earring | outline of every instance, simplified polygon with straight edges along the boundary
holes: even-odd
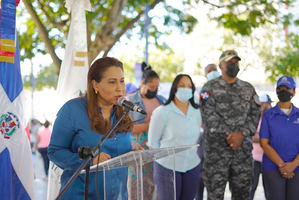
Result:
[[[95,92],[96,96],[98,93],[98,91],[96,89]]]

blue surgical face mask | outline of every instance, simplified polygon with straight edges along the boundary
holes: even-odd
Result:
[[[206,75],[208,80],[209,80],[209,81],[219,77],[220,75],[218,71],[212,71],[210,72]]]
[[[193,89],[187,88],[177,88],[177,91],[175,95],[179,101],[184,102],[188,101],[190,99],[193,97],[192,90]]]

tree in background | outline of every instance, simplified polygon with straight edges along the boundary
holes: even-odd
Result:
[[[175,77],[178,73],[183,72],[183,68],[184,60],[181,56],[176,54],[173,51],[169,50],[165,50],[159,49],[150,54],[150,63],[149,63],[153,70],[155,70],[159,75],[161,83],[162,82],[172,82]],[[124,67],[125,71],[126,82],[135,82],[135,77],[134,70],[136,63],[140,62],[143,58],[137,57],[128,58],[126,55],[122,55],[120,59],[125,62],[124,63]]]
[[[99,53],[106,56],[115,44],[122,37],[126,37],[130,38],[133,34],[138,34],[142,37],[144,30],[144,24],[143,15],[147,2],[150,10],[157,9],[161,9],[161,14],[158,16],[150,16],[150,22],[156,17],[163,21],[162,26],[167,27],[161,30],[161,25],[150,23],[149,35],[155,39],[155,44],[163,46],[158,39],[162,35],[171,33],[171,27],[176,27],[183,32],[187,33],[191,32],[196,22],[195,18],[188,14],[188,8],[202,0],[180,0],[181,8],[175,8],[170,2],[172,1],[160,0],[89,0],[93,6],[93,12],[87,12],[87,24],[89,60],[90,63]],[[22,16],[30,15],[25,23],[25,30],[21,33],[20,46],[23,49],[22,54],[23,58],[32,58],[35,52],[46,53],[50,55],[56,68],[57,72],[59,72],[61,61],[57,54],[57,49],[63,49],[65,45],[65,41],[70,23],[70,15],[66,10],[62,1],[58,0],[49,1],[45,0],[23,0],[27,12],[21,11]],[[249,35],[252,29],[267,22],[276,22],[277,10],[274,6],[272,1],[256,0],[258,1],[238,0],[219,0],[219,6],[203,0],[207,5],[211,5],[211,17],[219,22],[223,26],[243,35]]]
[[[181,33],[190,33],[197,21],[188,11],[197,4],[202,1],[210,9],[209,18],[218,22],[220,26],[232,30],[233,35],[249,36],[258,27],[271,23],[276,24],[283,16],[278,16],[278,0],[267,1],[263,0],[252,1],[246,0],[219,0],[217,4],[204,0],[183,0],[174,2],[169,0],[90,0],[93,7],[93,12],[87,12],[88,53],[89,63],[99,54],[104,56],[108,54],[115,44],[122,38],[130,38],[139,34],[140,39],[143,38],[145,20],[143,16],[147,4],[149,5],[150,15],[150,24],[149,35],[154,41],[154,45],[164,50],[169,46],[162,41],[160,36],[171,34],[173,27],[181,31]],[[38,53],[50,55],[53,62],[54,71],[58,74],[59,72],[61,61],[57,53],[65,48],[66,38],[70,23],[70,15],[64,6],[64,1],[56,0],[51,1],[41,0],[22,0],[26,10],[19,12],[23,20],[26,19],[23,23],[20,37],[21,59],[31,59]],[[150,14],[154,10],[159,10],[159,16]],[[172,66],[174,62],[170,60],[167,67]],[[295,0],[289,0],[289,7]],[[150,64],[154,61],[150,59]],[[160,24],[155,23],[159,20]]]
[[[37,90],[41,90],[46,87],[47,88],[56,88],[57,86],[58,79],[58,75],[55,70],[55,67],[51,66],[40,66],[40,70],[37,74],[36,78],[33,78],[32,75],[30,75],[24,76],[23,84],[25,88],[31,88],[34,84],[35,89]],[[31,82],[34,81],[34,83]]]
[[[160,51],[162,52],[157,51],[150,54],[150,64],[155,71],[159,74],[160,80],[162,82],[172,82],[177,74],[183,72],[184,59],[178,55],[171,51]]]
[[[272,74],[269,78],[273,83],[282,75],[289,75],[293,77],[299,77],[299,15],[296,19],[294,13],[289,12],[289,8],[292,8],[292,3],[296,2],[296,1],[290,1],[288,0],[284,2],[287,13],[281,17],[281,20],[285,33],[284,37],[285,43],[277,49],[277,56],[273,56],[272,63],[266,66],[266,70]],[[297,2],[297,14],[299,5],[298,0]],[[271,53],[267,55],[271,58]]]
[[[259,62],[245,63],[247,67],[254,67],[262,65],[265,69],[268,79],[272,82],[276,82],[277,78],[283,75],[289,75],[295,77],[299,77],[299,37],[298,33],[299,29],[299,18],[295,18],[293,13],[291,13],[285,8],[287,7],[291,8],[297,0],[292,0],[290,1],[278,1],[272,6],[276,7],[277,18],[275,20],[276,23],[264,23],[257,26],[253,25],[254,29],[248,29],[251,34],[235,34],[234,27],[224,33],[224,46],[235,46],[247,48],[248,53],[254,51],[259,58]],[[294,32],[289,33],[286,27],[293,27]],[[256,21],[249,18],[249,21]],[[244,30],[246,33],[246,28]]]
[[[141,38],[144,31],[144,24],[143,15],[147,2],[151,11],[159,5],[163,12],[159,17],[163,18],[163,26],[174,26],[185,32],[190,32],[196,22],[195,18],[189,15],[185,12],[172,6],[161,0],[89,0],[93,6],[93,12],[87,12],[88,51],[89,63],[101,53],[106,56],[116,42],[118,42],[122,36],[130,38],[134,34],[140,34]],[[59,72],[61,61],[57,54],[57,49],[63,49],[65,45],[65,41],[70,23],[70,15],[65,9],[63,1],[57,0],[50,1],[44,0],[23,0],[25,7],[30,16],[25,23],[28,28],[22,33],[20,44],[21,48],[25,50],[22,53],[23,58],[32,58],[32,52],[40,52],[44,54],[48,53],[51,57],[56,68],[57,72]],[[168,30],[161,32],[158,28],[156,24],[151,23],[149,31],[150,36],[158,39],[161,34],[169,34]],[[25,15],[25,12],[21,12],[20,15]],[[160,44],[156,39],[156,45]],[[26,45],[28,41],[31,43]]]
[[[269,77],[272,82],[275,82],[279,76],[284,75],[289,75],[293,77],[298,77],[299,75],[299,35],[297,34],[290,34],[288,37],[288,41],[285,47],[280,48],[278,51],[278,56],[273,57],[271,65],[266,66],[266,71],[271,72],[271,76]],[[271,57],[271,55],[268,56]]]

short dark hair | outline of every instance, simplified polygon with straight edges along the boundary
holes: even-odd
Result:
[[[208,73],[208,69],[210,69],[212,67],[216,69],[217,71],[217,65],[212,63],[210,64],[208,64],[205,68],[205,75],[209,74]],[[213,71],[212,69],[211,71]]]
[[[50,123],[47,119],[44,124],[43,124],[45,128],[48,128],[50,124]]]

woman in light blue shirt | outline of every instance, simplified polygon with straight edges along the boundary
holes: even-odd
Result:
[[[185,74],[180,74],[174,79],[171,89],[168,101],[154,110],[150,121],[148,141],[148,146],[152,148],[174,147],[176,146],[196,144],[200,135],[201,119],[201,115],[197,105],[194,102],[194,97],[195,86],[190,76]],[[157,187],[158,197],[159,200],[174,199],[173,176],[173,170],[175,170],[175,180],[176,184],[175,192],[177,200],[193,200],[196,194],[199,182],[200,168],[199,169],[200,159],[197,153],[197,149],[193,148],[179,153],[175,155],[175,161],[172,155],[158,160],[154,163],[154,181]]]

